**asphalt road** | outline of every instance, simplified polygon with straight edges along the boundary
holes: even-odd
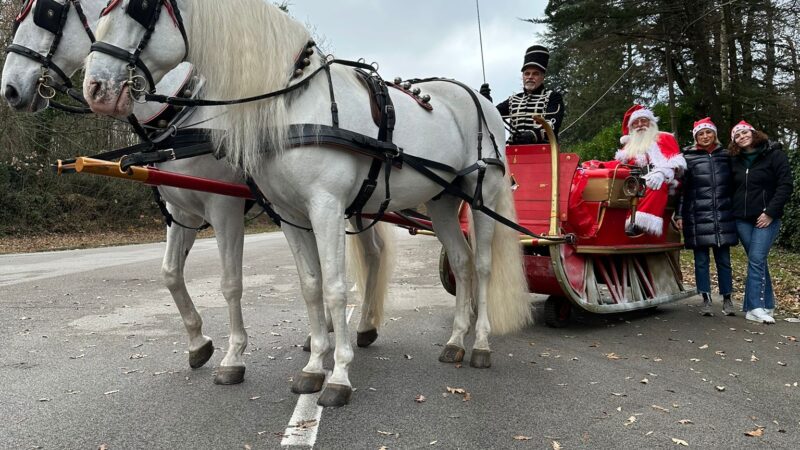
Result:
[[[189,369],[184,328],[159,273],[163,244],[19,255],[0,255],[0,449],[137,449],[172,448],[213,449],[271,448],[315,442],[317,448],[680,448],[682,443],[701,448],[800,448],[800,324],[782,321],[772,326],[748,323],[741,317],[700,317],[697,297],[661,307],[656,312],[583,318],[569,328],[557,330],[537,324],[516,335],[493,338],[492,368],[484,370],[440,364],[436,359],[451,330],[453,299],[440,286],[437,273],[439,245],[433,238],[398,234],[399,252],[384,324],[377,342],[367,349],[357,349],[350,375],[355,389],[350,406],[316,411],[313,396],[296,396],[289,391],[290,380],[307,362],[301,347],[308,326],[292,260],[282,234],[274,233],[246,238],[244,312],[250,338],[244,384],[218,387],[211,382],[227,338],[227,308],[218,290],[219,264],[214,240],[198,241],[190,256],[187,271],[188,287],[204,319],[204,329],[219,349],[204,368]],[[320,418],[293,427],[304,413]],[[531,296],[539,318],[543,298]]]

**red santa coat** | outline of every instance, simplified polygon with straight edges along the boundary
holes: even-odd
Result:
[[[619,150],[615,155],[615,162],[625,164],[633,165],[644,168],[649,168],[650,173],[661,173],[664,178],[664,182],[659,189],[653,190],[648,187],[643,198],[638,202],[635,224],[649,234],[658,236],[662,235],[664,226],[663,217],[671,187],[677,186],[677,173],[686,168],[686,164],[677,142],[672,134],[660,131],[657,139],[645,153],[637,155],[633,158],[628,158],[624,149]],[[626,227],[630,222],[630,214],[626,222]]]

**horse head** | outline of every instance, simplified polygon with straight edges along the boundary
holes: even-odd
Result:
[[[145,92],[154,92],[156,84],[164,75],[184,60],[188,49],[183,21],[180,14],[179,4],[187,4],[187,1],[169,0],[112,0],[102,12],[97,31],[97,42],[93,45],[86,63],[83,87],[84,95],[91,109],[97,113],[118,117],[125,117],[133,111],[133,100]]]
[[[103,0],[26,0],[15,21],[15,33],[12,44],[7,49],[8,53],[2,73],[2,94],[11,108],[20,111],[36,112],[47,106],[47,99],[55,94],[53,87],[58,84],[70,87],[69,77],[80,68],[86,55],[89,51],[93,38],[86,17],[93,18],[98,16]]]

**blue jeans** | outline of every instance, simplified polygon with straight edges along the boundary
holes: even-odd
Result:
[[[713,251],[718,278],[719,293],[722,295],[727,295],[732,293],[733,285],[730,252],[730,246],[717,247],[710,247]],[[700,247],[693,249],[694,257],[695,275],[697,287],[699,293],[711,293],[710,264],[709,247]]]
[[[781,220],[773,220],[771,224],[764,228],[757,228],[754,224],[744,221],[736,220],[737,231],[748,258],[748,268],[745,286],[745,292],[743,306],[743,311],[749,311],[756,308],[764,308],[769,309],[774,308],[775,299],[771,279],[768,268],[767,259],[769,251],[778,234]]]

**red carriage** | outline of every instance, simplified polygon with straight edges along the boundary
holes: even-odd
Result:
[[[626,166],[605,167],[591,162],[580,165],[579,156],[573,153],[559,153],[556,145],[533,145],[507,146],[506,152],[515,187],[514,195],[519,224],[538,234],[549,236],[575,235],[575,243],[551,243],[546,240],[521,237],[529,291],[549,296],[545,304],[545,321],[549,326],[562,327],[567,325],[573,306],[592,313],[615,313],[648,308],[694,295],[695,291],[683,287],[679,256],[682,245],[680,232],[672,225],[671,217],[674,210],[674,197],[664,213],[664,229],[661,237],[645,234],[630,237],[624,233],[625,219],[635,207],[640,191],[636,170]],[[442,254],[440,261],[440,278],[447,292],[455,293],[454,279],[449,270],[446,255]],[[462,214],[462,227],[467,230],[466,214]]]

